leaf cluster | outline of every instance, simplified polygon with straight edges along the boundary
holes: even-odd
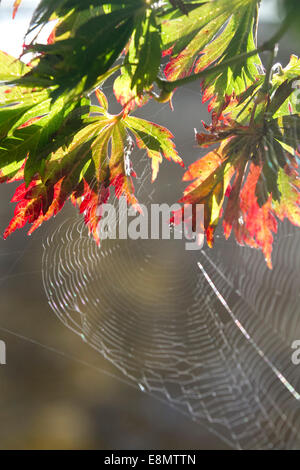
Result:
[[[85,216],[86,223],[98,242],[97,225],[101,216],[99,208],[108,198],[112,187],[118,197],[125,194],[128,202],[138,209],[138,202],[134,194],[134,171],[131,160],[133,142],[146,151],[151,161],[154,181],[163,157],[184,165],[176,151],[172,135],[167,129],[131,115],[135,109],[153,99],[162,102],[170,101],[177,87],[198,79],[201,85],[203,102],[209,101],[212,123],[205,126],[205,132],[197,133],[197,142],[201,147],[216,146],[207,155],[192,164],[183,177],[185,181],[192,180],[181,199],[181,203],[205,203],[205,227],[208,244],[212,246],[214,232],[222,215],[225,237],[233,231],[238,242],[262,249],[270,267],[273,236],[277,229],[277,219],[289,218],[292,223],[300,225],[297,162],[299,147],[299,100],[295,99],[295,85],[300,77],[300,61],[295,55],[285,68],[274,63],[276,44],[298,16],[298,1],[285,1],[286,16],[274,37],[259,47],[256,36],[260,0],[125,0],[41,0],[33,15],[28,33],[36,32],[35,39],[25,45],[24,54],[31,52],[34,56],[29,65],[0,52],[0,182],[23,181],[12,200],[17,203],[14,216],[4,236],[28,222],[32,224],[31,231],[60,210],[69,197]],[[120,114],[111,116],[101,85],[108,79],[122,108]],[[39,31],[53,21],[53,30],[46,45],[39,43]],[[259,53],[267,50],[270,54],[270,62],[264,70]],[[13,17],[23,2],[15,0],[13,7]],[[99,105],[92,106],[90,98],[95,91]]]

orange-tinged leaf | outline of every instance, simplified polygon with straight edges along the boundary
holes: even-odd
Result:
[[[150,98],[150,94],[142,95],[138,95],[135,87],[131,89],[131,78],[125,71],[120,75],[118,76],[114,82],[113,90],[116,98],[118,102],[122,105],[123,109],[124,115],[127,115],[137,107],[140,107],[147,103]]]
[[[96,116],[85,118],[77,132],[69,141],[67,145],[63,145],[51,153],[45,162],[40,175],[37,172],[28,187],[24,182],[18,187],[11,201],[17,203],[14,216],[4,234],[5,238],[15,230],[24,226],[27,222],[33,224],[29,233],[31,233],[45,221],[58,212],[64,205],[66,200],[70,198],[73,204],[79,206],[80,212],[84,214],[85,223],[97,243],[99,243],[98,225],[102,216],[102,206],[107,200],[113,186],[116,197],[124,196],[128,204],[132,205],[137,211],[142,212],[134,192],[133,179],[136,175],[132,167],[131,154],[133,147],[133,140],[128,131],[129,126],[123,114],[113,116],[107,113],[106,109],[107,105],[106,99],[100,90],[97,94],[101,107],[94,109]],[[134,122],[137,127],[141,126],[143,130],[143,137],[147,136],[154,139],[147,126],[155,132],[157,136],[155,141],[161,152],[152,154],[153,170],[157,175],[158,164],[161,160],[161,153],[170,159],[180,160],[173,142],[169,139],[172,135],[168,130],[160,126],[156,127],[151,123],[135,118]],[[12,173],[3,174],[2,179],[9,181],[13,177],[24,178],[24,164],[15,167]],[[29,127],[36,118],[25,121],[25,127]]]
[[[9,183],[22,180],[24,179],[24,170],[26,162],[26,160],[24,160],[23,164],[16,170],[12,172],[12,174],[6,176],[0,168],[0,183]]]
[[[163,157],[180,165],[184,168],[184,164],[177,152],[173,140],[173,135],[169,130],[164,127],[137,117],[127,116],[124,120],[125,123],[135,136],[138,146],[145,149],[148,155],[152,160],[152,181],[154,181],[158,172],[158,167],[161,162]]]
[[[28,233],[30,235],[44,222],[48,220],[53,216],[57,214],[62,208],[64,206],[59,203],[59,195],[60,193],[62,180],[59,180],[54,186],[53,200],[50,205],[46,213],[41,212],[37,219],[34,221]]]
[[[240,162],[237,166],[237,170],[234,181],[228,192],[225,196],[228,196],[228,201],[225,212],[224,217],[223,225],[225,238],[229,238],[232,230],[232,226],[237,223],[239,228],[242,215],[241,212],[239,202],[241,188],[243,181],[245,169],[247,162],[246,160]]]
[[[17,12],[22,0],[15,0],[13,7],[13,20],[15,17]]]
[[[204,125],[206,132],[195,134],[200,147],[206,147],[220,142],[219,147],[191,165],[183,177],[185,181],[195,179],[184,191],[184,195],[180,202],[194,204],[205,204],[205,226],[208,245],[212,246],[214,229],[221,215],[224,196],[228,197],[223,224],[224,234],[227,239],[233,230],[238,243],[262,250],[268,266],[272,267],[271,257],[274,235],[277,231],[277,217],[281,220],[287,218],[294,224],[300,226],[300,180],[298,175],[296,158],[299,148],[299,116],[295,114],[287,115],[279,118],[268,112],[272,106],[274,97],[266,99],[256,102],[258,113],[257,118],[254,114],[241,122],[233,120],[230,113],[224,117],[214,113],[211,125]]]
[[[205,204],[205,227],[208,246],[212,246],[214,232],[222,213],[222,206],[226,195],[228,199],[223,224],[225,237],[228,238],[233,230],[238,243],[262,250],[269,268],[272,267],[271,257],[274,235],[277,231],[277,223],[276,216],[282,220],[285,216],[293,223],[300,226],[299,193],[300,185],[294,159],[290,162],[289,155],[268,130],[267,123],[263,129],[259,123],[247,126],[243,126],[233,123],[229,120],[222,123],[215,122],[210,126],[204,126],[209,133],[201,135],[200,144],[208,142],[221,142],[218,149],[211,152],[190,166],[183,179],[186,181],[195,179],[185,190],[183,198],[179,202],[186,204]],[[279,173],[278,184],[281,195],[280,203],[276,200],[278,191],[276,178]],[[276,122],[272,120],[269,125],[275,127]],[[288,134],[281,139],[291,139]],[[234,180],[231,187],[231,180],[235,174]],[[282,165],[287,162],[284,171]],[[199,133],[195,136],[199,141]],[[268,167],[273,170],[267,172]]]
[[[105,95],[99,87],[97,90],[96,88],[95,94],[101,108],[103,108],[106,112],[108,109],[108,104],[107,99]]]
[[[295,168],[286,166],[286,168],[280,170],[278,177],[278,182],[279,190],[281,194],[281,198],[279,202],[275,200],[274,206],[274,210],[277,216],[280,220],[284,220],[284,218],[290,219],[290,222],[297,226],[300,226],[300,179],[297,171]]]
[[[244,91],[254,80],[258,75],[258,71],[261,64],[259,55],[244,58],[238,62],[233,62],[222,70],[214,71],[214,66],[229,61],[237,55],[244,55],[248,52],[256,49],[256,39],[254,35],[254,28],[257,12],[257,0],[236,0],[232,3],[225,0],[216,0],[212,2],[199,2],[198,6],[191,9],[186,17],[174,15],[174,17],[162,24],[162,34],[165,51],[169,51],[171,46],[174,45],[171,54],[171,58],[165,69],[165,74],[168,80],[174,81],[192,73],[196,74],[211,67],[212,71],[208,73],[202,83],[204,95],[203,101],[211,100],[210,105],[210,110],[214,109],[219,114],[226,96],[236,95]]]
[[[109,188],[102,184],[99,190],[90,185],[84,180],[84,194],[82,198],[81,197],[79,202],[80,208],[80,213],[84,213],[84,219],[89,231],[93,236],[98,245],[100,241],[98,229],[98,225],[101,219],[101,205],[107,202],[110,194]]]
[[[196,183],[199,184],[205,180],[208,176],[220,166],[223,160],[223,159],[219,152],[214,150],[190,165],[185,173],[183,177],[183,181],[188,181],[196,179]]]

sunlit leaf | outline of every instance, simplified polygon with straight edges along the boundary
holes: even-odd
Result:
[[[165,70],[166,77],[172,81],[190,74],[199,72],[214,64],[219,64],[228,60],[237,55],[245,53],[255,49],[254,29],[256,25],[257,7],[258,2],[254,0],[238,0],[232,3],[225,0],[218,0],[202,4],[187,15],[169,20],[162,24],[162,35],[166,50],[173,44],[174,46],[171,50],[171,60]],[[239,94],[247,88],[258,75],[258,69],[261,64],[259,57],[255,55],[245,60],[242,60],[225,68],[222,72],[211,73],[203,82],[204,101],[212,99],[210,106],[219,109],[226,95]]]
[[[152,161],[152,182],[156,179],[160,163],[162,162],[162,157],[184,166],[182,159],[179,156],[175,148],[175,145],[172,139],[173,135],[165,128],[157,124],[138,118],[129,116],[125,120],[126,124],[136,137],[138,146],[145,149],[149,157]]]
[[[101,206],[108,198],[112,187],[118,198],[122,196],[126,198],[127,203],[139,210],[138,202],[134,193],[133,179],[135,175],[130,157],[133,147],[132,135],[134,135],[139,146],[144,146],[153,160],[153,173],[155,177],[158,171],[157,154],[181,164],[183,164],[175,149],[171,134],[167,129],[144,120],[121,114],[116,116],[110,115],[107,111],[107,101],[102,91],[98,90],[97,95],[100,106],[91,108],[94,117],[84,117],[79,130],[70,138],[68,145],[64,139],[60,143],[59,134],[52,147],[52,151],[44,162],[42,170],[32,176],[29,185],[22,184],[15,194],[13,201],[18,203],[15,211],[15,215],[5,233],[5,238],[16,229],[24,226],[27,222],[32,224],[31,232],[42,223],[60,210],[69,197],[85,215],[85,221],[95,240],[99,243],[98,225],[101,218]],[[31,157],[30,153],[25,165],[25,172]],[[33,128],[34,124],[19,131],[25,131]],[[62,125],[60,132],[64,129]]]
[[[277,231],[277,222],[276,217],[282,220],[286,217],[294,224],[300,226],[299,209],[299,179],[296,170],[300,131],[299,115],[292,115],[275,118],[271,115],[277,111],[272,99],[260,102],[257,117],[254,113],[247,125],[239,123],[229,118],[214,121],[210,126],[205,125],[206,132],[196,134],[197,142],[204,147],[219,143],[218,148],[191,165],[184,176],[184,180],[194,180],[186,189],[180,202],[192,204],[205,204],[204,225],[209,246],[213,245],[213,235],[222,213],[223,203],[225,208],[223,225],[226,238],[228,238],[233,230],[238,243],[261,249],[270,268],[272,267],[271,257],[273,242],[273,236]],[[273,99],[278,99],[275,92]]]
[[[16,0],[14,1],[13,10],[13,19],[14,19],[17,13],[17,12],[22,0]]]

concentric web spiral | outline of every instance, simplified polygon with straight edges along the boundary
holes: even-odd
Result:
[[[186,251],[184,241],[173,240],[104,240],[99,248],[89,236],[81,218],[65,221],[44,243],[43,270],[44,287],[51,307],[60,320],[111,362],[141,389],[167,402],[214,432],[237,449],[299,448],[300,412],[300,369],[292,363],[292,342],[300,338],[299,285],[300,261],[299,249],[300,243],[299,234],[290,224],[282,225],[278,234],[273,257],[274,268],[271,272],[265,265],[261,253],[226,241],[219,236],[214,250]],[[162,197],[151,186],[147,162],[141,160],[137,194],[140,201],[146,205]]]

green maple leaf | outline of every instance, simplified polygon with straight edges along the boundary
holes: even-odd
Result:
[[[129,45],[121,71],[121,73],[114,83],[114,91],[117,98],[127,111],[134,109],[135,105],[141,105],[145,103],[147,99],[142,93],[150,89],[158,74],[161,58],[161,47],[160,26],[157,24],[155,10],[147,10],[140,14],[135,31]]]
[[[171,61],[166,65],[165,73],[168,79],[172,81],[190,74],[200,72],[213,64],[216,65],[229,60],[237,55],[246,53],[256,48],[255,42],[254,31],[256,25],[258,1],[254,0],[238,0],[231,2],[224,0],[218,0],[206,2],[194,9],[186,16],[179,16],[162,23],[162,34],[164,46],[166,50],[173,46],[171,50]],[[213,72],[207,76],[203,82],[204,100],[213,99],[213,106],[217,109],[221,107],[225,97],[234,93],[238,94],[245,90],[255,79],[258,75],[258,68],[261,64],[259,57],[257,55],[228,66],[223,72]]]

